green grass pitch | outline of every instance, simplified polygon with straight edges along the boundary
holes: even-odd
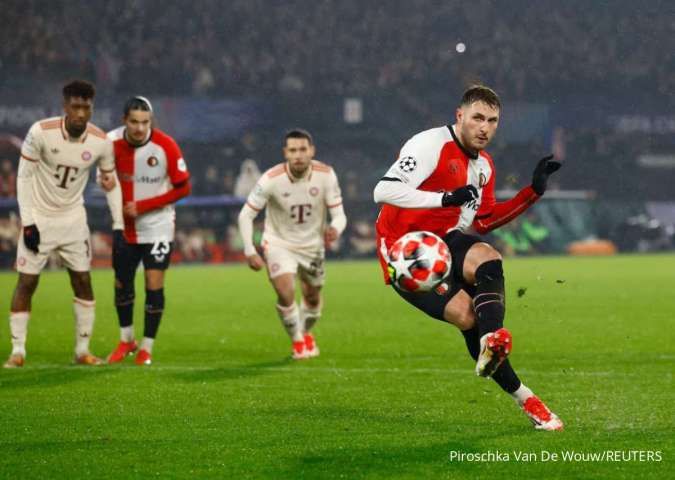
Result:
[[[515,404],[490,381],[475,377],[460,334],[452,327],[424,317],[381,284],[377,262],[329,262],[324,313],[316,332],[323,355],[315,360],[290,362],[290,345],[275,314],[273,294],[263,273],[252,273],[242,266],[172,268],[168,273],[166,310],[150,368],[135,367],[130,358],[123,366],[92,368],[70,366],[74,336],[70,288],[64,272],[44,273],[34,301],[33,317],[29,326],[27,367],[19,371],[0,370],[0,478],[378,478],[599,478],[614,479],[675,478],[675,400],[672,377],[675,358],[675,256],[662,255],[603,258],[538,258],[506,260],[508,326],[514,334],[513,365],[522,378],[567,424],[564,432],[535,432]],[[97,319],[92,351],[104,357],[119,338],[112,302],[112,272],[103,270],[93,274],[97,303]],[[540,453],[626,451],[660,451],[661,462],[542,461]],[[452,452],[509,454],[510,461],[451,461]],[[11,272],[0,274],[0,311],[7,312],[16,275]],[[0,352],[3,362],[10,349],[7,319],[0,321]],[[136,303],[136,335],[142,335],[142,304]],[[514,459],[515,453],[536,453],[531,462]],[[136,285],[141,302],[143,287]]]

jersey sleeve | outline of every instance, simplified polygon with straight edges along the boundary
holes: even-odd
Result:
[[[342,199],[341,191],[336,173],[332,168],[330,171],[327,189],[326,194],[326,206],[330,209],[338,206],[342,204],[343,200]]]
[[[103,173],[110,173],[115,170],[114,148],[113,143],[110,139],[106,139],[101,156],[99,158],[98,169]]]
[[[187,166],[179,146],[174,140],[170,138],[163,147],[167,156],[167,167],[170,180],[173,185],[181,184],[188,180],[190,176]]]
[[[23,142],[21,149],[21,157],[29,161],[38,162],[40,159],[44,146],[44,142],[42,129],[38,123],[34,123],[30,128]]]
[[[416,135],[406,142],[403,146],[397,159],[382,178],[383,180],[396,181],[400,181],[415,189],[424,182],[433,172],[437,166],[438,158],[438,152],[434,149],[425,135]]]
[[[262,210],[266,205],[271,192],[271,182],[266,173],[260,177],[247,198],[246,203],[247,205],[257,211]]]
[[[477,212],[473,222],[473,226],[478,233],[483,234],[487,233],[509,222],[521,214],[537,201],[539,197],[529,185],[520,191],[512,198],[506,201],[500,202],[496,202],[495,191],[495,171],[493,163],[491,162],[493,174],[485,187],[483,188],[481,196],[481,206]]]

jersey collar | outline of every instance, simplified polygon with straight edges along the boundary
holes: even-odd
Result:
[[[126,132],[126,126],[123,131],[123,137],[126,143],[133,148],[139,148],[146,145],[147,144],[151,141],[153,134],[154,129],[151,128],[146,138],[141,144],[137,145],[132,143],[127,139]]]
[[[474,160],[478,158],[479,152],[477,152],[474,154],[468,151],[461,143],[457,137],[454,131],[453,125],[446,125],[449,130],[452,136],[454,141],[458,146],[463,153],[469,158]]]
[[[72,138],[68,132],[65,125],[65,121],[66,117],[62,116],[60,119],[60,127],[62,135],[64,140],[69,141],[74,140],[80,143],[84,143],[87,137],[89,127],[88,122],[85,130],[79,138]]]
[[[303,177],[299,178],[294,177],[290,171],[288,166],[288,162],[284,162],[284,169],[291,183],[295,183],[296,182],[305,180],[309,181],[311,178],[313,170],[313,161],[308,167],[307,171]]]

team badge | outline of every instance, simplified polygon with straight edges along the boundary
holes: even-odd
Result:
[[[177,163],[178,170],[182,172],[186,172],[187,170],[186,164],[183,158],[180,158]]]
[[[87,161],[91,160],[92,156],[92,154],[88,151],[84,151],[81,155],[81,157],[83,161]]]
[[[148,166],[153,167],[157,166],[159,162],[156,156],[150,156],[147,160],[147,162]]]
[[[310,195],[313,196],[317,196],[319,193],[319,189],[316,187],[311,187],[309,191]]]
[[[414,171],[417,166],[416,160],[411,156],[407,156],[400,159],[398,163],[399,169],[407,173]]]
[[[19,266],[24,266],[26,263],[26,259],[23,257],[19,257],[17,261],[17,262]]]
[[[280,269],[280,265],[277,263],[273,263],[270,268],[271,272],[276,272]]]
[[[487,184],[487,179],[486,175],[482,172],[480,172],[479,177],[479,187],[482,188]]]
[[[439,295],[443,295],[447,293],[449,289],[449,287],[447,283],[441,283],[435,288],[435,292]]]

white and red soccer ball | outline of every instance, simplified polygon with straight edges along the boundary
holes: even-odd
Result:
[[[392,283],[402,290],[410,292],[425,292],[430,291],[449,275],[451,266],[451,259],[449,249],[443,240],[435,234],[425,231],[408,232],[396,241],[389,250],[389,273]]]

